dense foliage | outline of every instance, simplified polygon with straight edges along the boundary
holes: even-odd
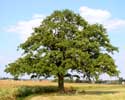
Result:
[[[63,82],[64,78],[64,76],[70,76],[69,70],[72,71],[70,72],[75,71],[84,77],[90,80],[93,79],[98,79],[99,75],[103,73],[107,73],[108,75],[113,76],[118,75],[118,71],[113,59],[111,55],[114,51],[118,51],[118,49],[111,44],[105,29],[102,25],[98,24],[90,24],[82,18],[79,14],[75,14],[75,13],[69,10],[65,10],[61,11],[55,11],[49,16],[44,19],[39,27],[35,28],[34,31],[30,37],[23,43],[19,46],[24,52],[23,56],[18,59],[12,63],[8,64],[8,65],[5,71],[8,73],[12,74],[13,76],[17,76],[22,75],[26,73],[35,76],[39,77],[42,76],[48,77],[54,75],[52,76],[58,77],[59,88],[62,89],[64,88]]]

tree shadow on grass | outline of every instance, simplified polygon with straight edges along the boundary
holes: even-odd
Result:
[[[86,91],[83,93],[90,95],[96,95],[109,94],[114,94],[120,92],[118,91]]]
[[[110,94],[114,94],[120,92],[118,91],[95,91],[97,90],[93,91],[95,90],[91,91],[84,91],[86,90],[79,91],[76,89],[70,89],[66,91],[62,94],[60,94],[57,86],[22,86],[20,87],[19,87],[16,93],[16,96],[17,100],[24,100],[24,98],[31,95],[41,94],[56,93],[58,96],[63,95],[72,95],[73,96],[75,94],[86,95],[84,94],[91,95],[95,95]]]
[[[30,95],[36,94],[49,93],[54,93],[58,91],[58,87],[54,86],[22,86],[18,88],[16,95],[17,98],[24,98]]]

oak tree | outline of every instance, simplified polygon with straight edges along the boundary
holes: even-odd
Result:
[[[114,46],[111,44],[107,33],[105,28],[100,24],[90,24],[78,14],[75,13],[69,10],[58,11],[58,10],[53,12],[50,16],[48,16],[42,21],[40,26],[35,28],[34,27],[34,32],[32,34],[24,43],[20,44],[19,48],[20,48],[24,51],[23,56],[22,56],[18,59],[12,63],[8,64],[5,70],[8,73],[12,74],[13,76],[17,76],[25,74],[32,75],[38,77],[44,76],[47,77],[53,76],[58,77],[58,86],[61,92],[62,91],[64,90],[64,77],[70,75],[72,71],[75,71],[84,77],[90,80],[93,79],[98,79],[99,75],[106,73],[111,76],[116,76],[119,72],[111,55],[115,52],[113,51],[118,51],[118,48]],[[71,71],[69,74],[69,70]]]

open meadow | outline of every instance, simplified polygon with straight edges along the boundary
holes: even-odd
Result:
[[[61,94],[57,92],[57,83],[52,82],[48,81],[21,81],[5,80],[1,80],[0,83],[0,100],[60,100],[58,99],[63,100],[125,100],[125,86],[123,85],[118,85],[100,84],[94,84],[76,83],[65,83],[66,91],[68,91],[67,93]],[[74,91],[75,89],[75,93]]]

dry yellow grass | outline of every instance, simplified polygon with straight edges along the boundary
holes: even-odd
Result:
[[[1,88],[5,87],[4,88],[8,87],[6,88],[11,87],[24,86],[43,86],[52,85],[53,86],[57,84],[55,83],[53,83],[49,81],[32,81],[28,80],[30,81],[26,81],[20,80],[22,81],[8,80],[0,80],[0,88]]]
[[[18,88],[18,87],[23,86],[46,86],[46,84],[49,85],[57,85],[54,83],[49,82],[51,81],[21,81],[7,80],[0,80],[0,100],[16,100],[16,95],[14,94],[17,94]]]
[[[55,93],[51,94],[42,94],[37,96],[31,97],[26,98],[26,100],[60,100],[58,99],[63,100],[125,100],[125,86],[123,85],[113,85],[97,84],[91,84],[75,83],[65,83],[65,87],[77,87],[78,90],[85,90],[85,94],[81,94],[67,95],[60,95]],[[4,95],[4,90],[11,91],[9,90],[14,90],[11,88],[15,88],[21,86],[57,86],[57,83],[52,82],[48,81],[21,81],[5,80],[0,80],[0,91],[1,89],[0,93],[2,94],[3,93]],[[12,100],[10,99],[5,99],[6,100]],[[3,99],[1,99],[0,100],[5,100]]]
[[[25,80],[27,81],[19,80],[20,81],[16,80],[18,81],[12,80],[0,80],[0,88],[5,87],[11,87],[22,86],[26,85],[24,86],[57,86],[57,84],[58,83],[49,81],[45,80],[41,81]],[[112,87],[110,88],[115,87],[122,87],[122,85],[116,85],[102,84],[93,84],[79,83],[65,83],[65,87],[77,87],[92,88],[97,88],[95,87],[102,88],[106,88],[109,87],[107,88]]]
[[[31,100],[125,100],[125,93],[119,93],[115,94],[111,94],[105,95],[107,94],[99,95],[82,95],[68,96],[37,96],[30,99]]]

